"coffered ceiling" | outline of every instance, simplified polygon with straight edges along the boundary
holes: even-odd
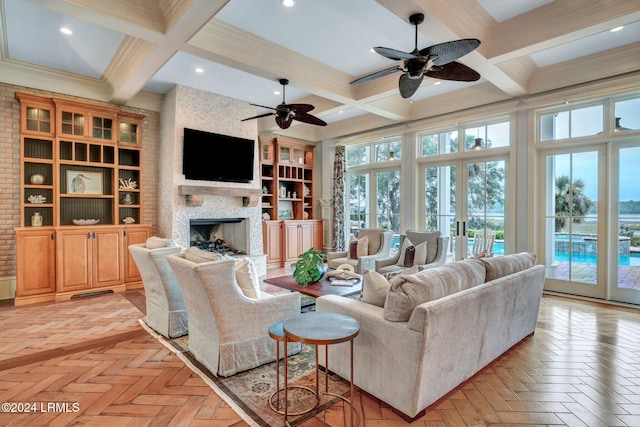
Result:
[[[640,73],[640,0],[296,0],[294,7],[286,8],[277,0],[0,0],[2,16],[0,38],[0,81],[105,101],[132,105],[159,104],[162,95],[177,83],[257,104],[274,106],[283,101],[278,78],[290,79],[285,100],[316,105],[313,113],[329,123],[325,128],[301,124],[281,131],[271,116],[257,121],[259,129],[314,140],[322,140],[508,99],[515,99],[595,80]],[[471,83],[439,81],[427,77],[412,98],[403,100],[398,91],[398,73],[356,85],[349,84],[353,79],[398,64],[369,50],[376,45],[408,52],[414,48],[414,28],[407,20],[415,12],[425,13],[425,22],[419,26],[418,48],[461,38],[479,38],[482,43],[478,49],[458,60],[481,73],[481,80]],[[58,29],[68,27],[74,34],[64,35]],[[269,111],[258,107],[256,115]],[[617,33],[609,30],[624,25]]]

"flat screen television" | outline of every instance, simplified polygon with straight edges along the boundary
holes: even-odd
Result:
[[[186,179],[197,180],[247,183],[253,180],[254,170],[254,140],[247,139],[191,129],[184,127],[183,142],[183,172]]]

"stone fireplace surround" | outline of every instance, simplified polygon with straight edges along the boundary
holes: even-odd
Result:
[[[266,256],[263,251],[261,209],[259,204],[246,206],[242,194],[250,195],[260,191],[257,126],[255,122],[241,122],[241,119],[255,114],[255,108],[243,101],[183,86],[176,86],[165,95],[161,116],[161,134],[159,166],[159,197],[158,228],[160,237],[172,238],[180,247],[187,248],[190,244],[190,219],[220,219],[237,218],[243,220],[244,230],[233,235],[244,235],[244,250],[253,261],[260,276],[266,275]],[[182,172],[182,145],[183,131],[185,127],[256,140],[254,156],[254,178],[249,184],[186,180]],[[185,186],[202,188],[201,204],[197,205],[191,204],[192,200],[182,190]],[[210,162],[225,161],[214,157]]]

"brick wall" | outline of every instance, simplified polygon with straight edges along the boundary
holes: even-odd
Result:
[[[90,104],[103,105],[109,105],[103,103],[70,96],[0,83],[0,245],[0,278],[15,276],[16,267],[15,228],[20,225],[20,170],[19,123],[19,104],[15,98],[15,92],[31,93],[40,96],[72,99]],[[116,105],[111,105],[124,111],[146,115],[143,123],[142,176],[141,188],[143,193],[143,210],[142,214],[143,222],[152,225],[152,234],[157,231],[158,155],[160,143],[160,113],[151,111],[129,108]]]

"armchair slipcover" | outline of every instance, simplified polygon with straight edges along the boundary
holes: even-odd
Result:
[[[168,261],[176,276],[183,294],[189,317],[189,352],[215,376],[229,376],[271,362],[275,361],[275,344],[268,334],[268,329],[271,324],[295,315],[300,314],[300,294],[296,292],[276,295],[261,293],[259,300],[245,297],[239,288],[235,276],[235,262],[233,258],[197,263],[185,259],[183,254],[168,256]],[[291,343],[286,354],[294,354],[300,351],[301,347],[300,343]]]
[[[348,258],[349,251],[331,252],[327,252],[328,267],[334,269],[343,264],[348,264],[352,265],[357,273],[362,273],[366,270],[371,270],[375,269],[375,263],[376,259],[389,257],[391,242],[393,236],[393,232],[388,232],[381,229],[361,229],[353,235],[358,239],[368,237],[368,255],[362,256],[356,259]]]
[[[144,320],[147,325],[163,336],[173,338],[185,335],[188,331],[188,321],[186,307],[174,273],[167,263],[166,256],[179,253],[183,250],[178,246],[147,249],[145,243],[129,245],[129,250],[137,266],[142,278],[146,300],[146,314]]]
[[[375,263],[375,270],[382,274],[399,272],[404,270],[409,267],[398,264],[401,256],[401,252],[405,238],[408,238],[413,245],[419,245],[426,242],[427,250],[426,263],[418,265],[419,270],[429,269],[440,265],[445,264],[448,247],[449,237],[442,237],[440,231],[429,232],[413,231],[408,230],[405,235],[401,235],[399,250],[394,256],[382,259],[377,259]]]

